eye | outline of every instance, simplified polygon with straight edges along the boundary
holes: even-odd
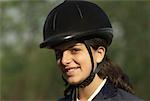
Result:
[[[82,50],[78,48],[74,48],[70,49],[70,50],[72,54],[76,54],[80,52],[78,51]]]

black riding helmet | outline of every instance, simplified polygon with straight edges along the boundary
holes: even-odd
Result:
[[[53,9],[49,14],[46,19],[43,30],[44,42],[43,41],[40,45],[40,48],[52,48],[57,45],[61,43],[76,40],[82,40],[94,38],[98,38],[98,37],[106,40],[109,47],[110,43],[111,45],[113,35],[112,32],[112,27],[108,18],[108,17],[102,9],[95,4],[91,3],[87,1],[83,1],[73,0],[75,1],[69,0],[67,0],[65,1]]]
[[[62,43],[73,41],[75,40],[76,41],[78,40],[83,41],[89,53],[91,60],[92,65],[92,69],[90,74],[84,81],[79,84],[75,85],[75,87],[73,88],[80,87],[84,87],[90,84],[92,81],[96,73],[100,72],[100,68],[95,68],[97,69],[93,70],[94,66],[93,58],[91,50],[86,40],[94,38],[99,38],[103,39],[107,42],[107,46],[109,46],[110,45],[112,41],[113,35],[112,27],[107,15],[105,13],[100,7],[93,3],[91,3],[87,1],[83,1],[73,0],[75,1],[69,0],[67,0],[65,1],[53,9],[49,14],[45,22],[43,30],[44,42],[43,41],[40,45],[40,48],[47,48],[54,49],[54,47],[61,44]],[[65,79],[65,78],[62,79],[67,82]]]

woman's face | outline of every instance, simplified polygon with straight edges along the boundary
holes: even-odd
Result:
[[[92,68],[91,59],[87,50],[86,46],[82,43],[72,43],[68,44],[64,44],[60,46],[58,46],[55,50],[57,61],[58,64],[62,72],[65,77],[65,78],[68,82],[68,83],[72,84],[76,84],[80,83],[88,77],[90,73]],[[101,60],[99,56],[100,56],[99,51],[95,50],[94,51],[91,47],[94,61],[94,67],[96,67],[96,64],[101,61],[103,57],[101,57]]]

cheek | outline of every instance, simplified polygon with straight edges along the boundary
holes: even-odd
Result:
[[[81,66],[81,70],[87,71],[90,70],[91,66],[91,62],[90,57],[86,54],[81,54],[83,55],[78,55],[76,59],[76,62]]]

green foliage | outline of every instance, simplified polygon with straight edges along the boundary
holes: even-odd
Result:
[[[0,59],[0,64],[1,72],[0,76],[1,84],[0,88],[1,92],[1,100],[54,100],[59,98],[63,93],[64,85],[63,87],[63,82],[61,79],[61,73],[57,67],[53,50],[39,49],[39,44],[42,40],[42,32],[45,19],[48,13],[53,7],[62,1],[50,1],[46,0],[40,1],[41,0],[31,1],[23,0],[21,1],[6,1],[0,2]],[[102,7],[107,13],[113,25],[114,31],[114,39],[112,45],[109,49],[109,53],[114,62],[120,64],[129,76],[134,86],[137,95],[146,100],[150,99],[149,95],[150,91],[150,81],[148,77],[150,76],[150,70],[149,66],[150,54],[149,55],[150,47],[150,11],[150,1],[93,1]]]

